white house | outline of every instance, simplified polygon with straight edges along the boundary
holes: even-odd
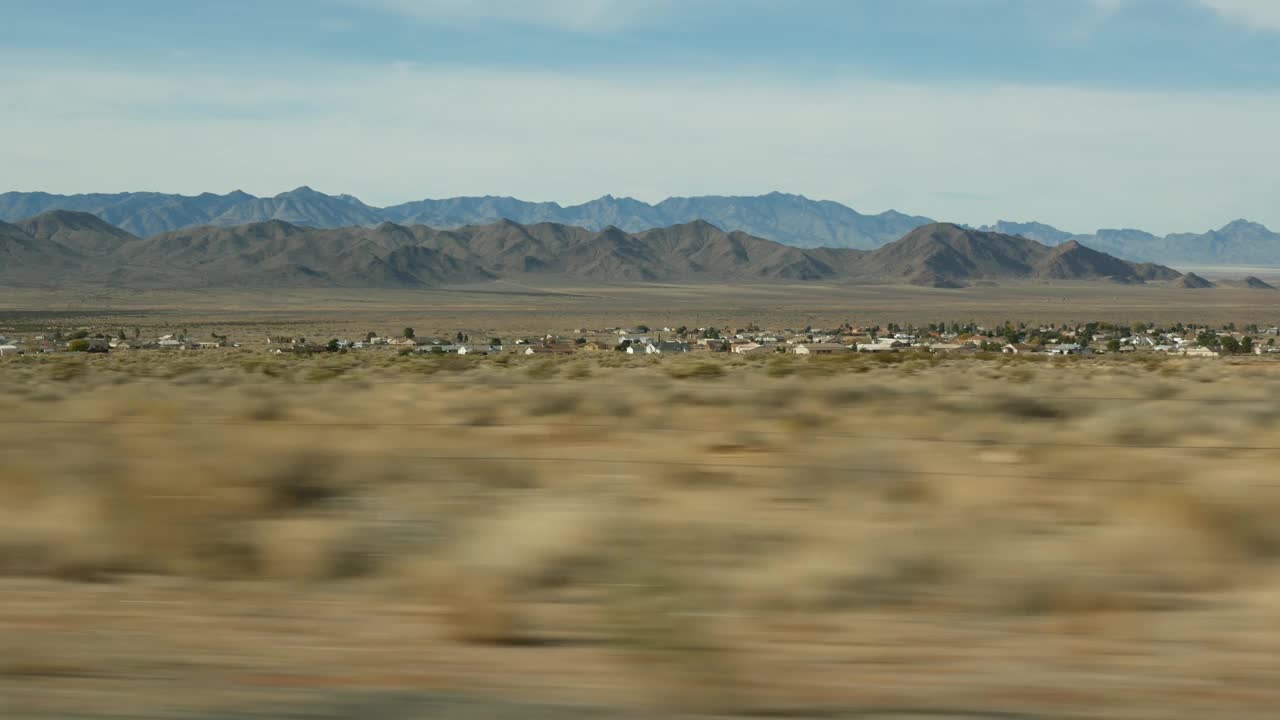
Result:
[[[14,344],[0,344],[0,356],[21,354],[21,350]]]
[[[794,346],[793,353],[799,355],[828,355],[847,352],[851,349],[836,343],[806,343]]]
[[[1052,355],[1081,355],[1090,353],[1089,349],[1078,344],[1071,344],[1069,343],[1050,346],[1045,349]]]
[[[501,353],[503,349],[501,345],[464,345],[457,346],[456,354],[463,355],[473,354],[477,355],[496,354]]]
[[[690,351],[690,347],[687,343],[675,342],[662,342],[654,343],[650,342],[643,345],[645,354],[682,353],[686,353]]]
[[[856,349],[860,352],[891,352],[907,346],[905,342],[894,339],[881,339],[876,342],[856,345]]]
[[[1034,353],[1038,351],[1037,347],[1026,343],[1007,343],[1001,348],[1001,352],[1005,354],[1021,354]]]

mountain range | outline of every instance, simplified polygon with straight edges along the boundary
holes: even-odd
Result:
[[[613,226],[631,233],[704,219],[726,230],[738,230],[798,247],[832,247],[870,249],[879,247],[932,220],[890,211],[876,215],[864,215],[838,203],[776,193],[755,197],[722,197],[670,198],[653,205],[630,198],[607,195],[580,205],[563,206],[550,202],[528,202],[512,198],[486,196],[416,201],[384,208],[372,207],[349,195],[327,195],[305,186],[270,198],[260,198],[238,191],[223,195],[207,193],[196,196],[150,193],[62,195],[14,192],[0,193],[0,220],[11,222],[56,209],[88,212],[137,236],[147,236],[200,225],[231,226],[279,219],[292,224],[324,228],[377,225],[382,222],[450,228],[508,220],[524,224],[551,222],[597,230]]]
[[[144,237],[202,225],[231,226],[275,220],[316,228],[373,227],[382,222],[452,228],[510,220],[524,225],[548,222],[599,230],[612,226],[632,233],[705,219],[725,231],[739,231],[799,248],[827,247],[872,250],[893,242],[912,230],[936,222],[930,218],[891,211],[865,215],[839,203],[776,192],[758,196],[673,197],[654,204],[609,195],[578,205],[523,201],[515,198],[486,196],[417,201],[381,208],[371,206],[350,195],[327,195],[305,186],[271,197],[256,197],[243,192],[189,196],[149,192],[105,194],[57,195],[38,192],[8,192],[0,194],[0,220],[13,222],[55,209],[88,212],[136,236]],[[1280,235],[1257,223],[1239,219],[1215,231],[1158,236],[1134,229],[1102,229],[1089,234],[1071,233],[1042,223],[1001,221],[978,229],[1029,238],[1050,246],[1074,241],[1128,260],[1186,265],[1254,265],[1280,267]]]
[[[1017,234],[1047,244],[1077,241],[1099,250],[1132,260],[1196,266],[1261,266],[1280,267],[1280,235],[1260,224],[1244,220],[1236,220],[1219,229],[1201,233],[1176,233],[1161,237],[1140,230],[1128,229],[1100,229],[1091,234],[1074,234],[1040,223],[1018,223],[1002,221],[980,229],[995,232]]]
[[[123,288],[430,287],[510,279],[552,279],[594,284],[625,282],[668,282],[823,281],[951,287],[1002,280],[1105,280],[1127,283],[1188,280],[1186,276],[1165,266],[1121,260],[1072,240],[1052,247],[1023,237],[937,223],[922,226],[875,250],[836,248],[797,248],[736,231],[727,232],[703,220],[631,233],[613,226],[596,230],[549,222],[521,224],[509,220],[451,229],[383,222],[373,227],[313,228],[276,220],[224,227],[206,225],[139,238],[89,213],[55,210],[13,224],[0,222],[0,281],[21,285],[100,284]],[[1194,277],[1184,285],[1198,285]]]

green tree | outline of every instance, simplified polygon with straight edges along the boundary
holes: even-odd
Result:
[[[88,337],[90,333],[86,330],[79,330],[72,334],[70,337],[71,340],[76,340],[83,339]]]
[[[411,327],[405,327],[403,331],[403,337],[409,339],[415,338],[415,330]]]
[[[1252,337],[1246,335],[1241,341],[1240,346],[1240,350],[1242,354],[1253,354],[1255,343]]]
[[[503,342],[501,338],[495,337],[490,337],[489,342],[490,346],[502,346]]]
[[[1121,347],[1120,339],[1113,338],[1108,341],[1106,347],[1108,351],[1114,353],[1119,351]]]
[[[366,341],[370,341],[376,337],[378,337],[376,333],[372,331],[369,331],[366,335]]]
[[[90,343],[87,339],[81,338],[73,340],[68,344],[67,349],[72,352],[85,352],[89,350],[90,346]]]
[[[329,352],[337,352],[340,348],[339,340],[335,338],[329,341],[326,346]]]
[[[1220,340],[1220,346],[1223,351],[1229,354],[1239,354],[1241,351],[1241,344],[1233,336],[1227,335],[1229,336],[1223,336]]]

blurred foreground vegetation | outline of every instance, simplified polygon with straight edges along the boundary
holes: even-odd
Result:
[[[125,702],[139,715],[160,708],[239,707],[334,690],[454,692],[612,707],[724,713],[829,712],[874,708],[1037,713],[1049,717],[1267,717],[1280,699],[1280,564],[1280,364],[1260,360],[943,358],[906,354],[802,358],[577,356],[553,358],[368,355],[274,356],[226,351],[3,358],[0,367],[0,695],[29,716]]]

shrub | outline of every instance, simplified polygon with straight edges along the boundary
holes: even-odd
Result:
[[[702,362],[694,364],[674,363],[665,370],[669,376],[679,379],[717,379],[725,376],[726,372],[722,364],[711,362]]]

